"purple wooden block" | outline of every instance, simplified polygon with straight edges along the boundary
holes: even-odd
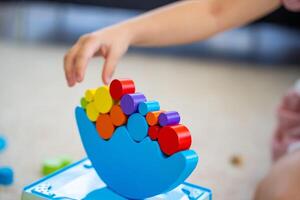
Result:
[[[180,121],[180,116],[178,112],[174,111],[167,111],[169,112],[164,112],[160,114],[158,119],[159,123],[161,126],[174,125],[178,124]]]
[[[146,97],[141,93],[134,93],[132,94],[125,94],[121,99],[120,105],[123,111],[126,115],[129,115],[137,111],[139,103],[144,102],[146,101]]]

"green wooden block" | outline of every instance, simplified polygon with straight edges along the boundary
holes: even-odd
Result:
[[[61,161],[57,159],[48,159],[44,161],[43,164],[42,170],[42,174],[45,175],[45,176],[50,174],[60,169],[62,165],[61,166]]]
[[[82,97],[80,103],[81,103],[81,107],[84,109],[86,109],[86,107],[88,103],[84,97]]]
[[[68,158],[70,157],[63,156],[61,157],[60,157],[52,159],[47,159],[43,161],[42,168],[42,174],[45,176],[55,172],[56,171],[57,171],[72,163],[72,159]]]
[[[72,159],[66,156],[62,156],[61,158],[60,156],[61,163],[63,167],[70,165],[73,161],[72,160]]]

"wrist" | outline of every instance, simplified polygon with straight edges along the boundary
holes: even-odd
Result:
[[[126,21],[120,24],[119,23],[120,33],[125,37],[128,42],[129,47],[130,46],[133,45],[137,45],[139,40],[138,34],[138,30],[137,26],[135,22],[131,20],[127,21]]]

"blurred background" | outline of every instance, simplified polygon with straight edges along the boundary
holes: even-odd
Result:
[[[129,0],[121,1],[94,0],[84,1],[28,1],[2,1],[0,11],[0,36],[7,40],[33,43],[70,44],[75,42],[81,35],[135,16],[151,9],[170,3],[175,2],[172,0],[154,0],[141,3],[133,2]],[[275,64],[284,62],[285,63],[296,64],[300,62],[299,49],[299,34],[300,28],[299,17],[300,13],[293,13],[281,8],[279,10],[247,27],[222,34],[207,41],[191,45],[184,45],[179,47],[150,50],[146,52],[162,53],[172,55],[176,55],[192,56],[197,58],[202,57],[217,59],[244,60],[248,62],[265,62]]]
[[[165,109],[177,110],[181,113],[184,123],[190,127],[193,137],[193,147],[200,156],[199,166],[188,181],[213,189],[215,199],[245,200],[251,199],[257,183],[266,173],[271,164],[270,159],[270,141],[276,121],[276,107],[284,93],[300,76],[300,14],[288,12],[283,7],[270,15],[247,26],[220,34],[208,40],[194,44],[162,48],[131,48],[119,65],[115,77],[129,77],[135,80],[138,90],[143,92],[150,98],[158,100]],[[168,0],[134,1],[127,0],[119,1],[112,0],[68,1],[0,1],[0,105],[2,105],[0,115],[0,133],[6,137],[9,144],[7,150],[0,153],[0,165],[11,165],[15,172],[15,183],[9,187],[0,187],[0,200],[20,199],[22,188],[41,177],[40,170],[42,161],[47,158],[63,155],[71,156],[75,161],[85,156],[77,132],[73,111],[85,89],[96,87],[102,84],[100,78],[102,59],[96,59],[91,62],[84,83],[71,89],[66,86],[62,65],[64,54],[81,35],[116,23],[140,14],[148,10],[173,2]]]

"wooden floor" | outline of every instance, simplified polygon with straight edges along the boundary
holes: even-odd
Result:
[[[121,61],[115,77],[130,77],[136,81],[137,89],[145,93],[149,99],[155,99],[161,102],[163,108],[169,110],[177,110],[181,113],[183,121],[190,128],[193,138],[193,147],[200,156],[199,165],[188,181],[212,188],[214,195],[214,199],[233,200],[250,200],[258,180],[267,172],[270,165],[269,146],[271,134],[275,124],[275,109],[282,95],[295,80],[300,77],[300,69],[292,66],[273,67],[269,66],[255,66],[248,64],[224,62],[218,62],[184,58],[164,57],[139,54],[129,54]],[[77,87],[71,89],[66,86],[62,65],[62,59],[67,47],[61,47],[14,45],[0,42],[0,103],[1,107],[0,118],[0,130],[9,140],[8,150],[0,155],[0,165],[11,165],[15,171],[15,184],[10,187],[0,189],[0,199],[11,200],[19,199],[23,187],[40,178],[40,171],[42,159],[63,155],[68,155],[77,160],[85,156],[77,131],[74,116],[74,109],[85,89],[100,86],[100,66],[103,61],[97,60],[91,61],[85,82]],[[230,163],[230,159],[234,155],[242,156],[243,164],[239,167],[233,167]]]

